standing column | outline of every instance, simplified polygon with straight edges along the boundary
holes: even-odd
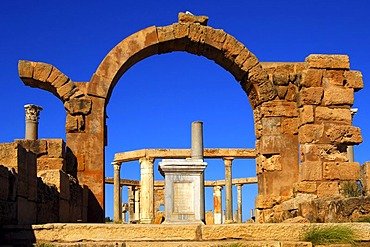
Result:
[[[114,222],[119,222],[122,220],[121,216],[121,206],[120,197],[121,199],[120,192],[120,172],[121,164],[123,163],[117,162],[112,162],[112,164],[114,168]]]
[[[130,222],[130,223],[135,220],[134,214],[135,210],[135,197],[134,192],[135,194],[134,186],[128,186],[128,205],[129,215],[128,222]]]
[[[25,131],[25,139],[30,140],[37,140],[38,138],[38,123],[40,112],[43,108],[39,106],[31,104],[26,104],[28,105],[24,105],[25,111],[25,120],[26,124]]]
[[[134,216],[136,222],[139,222],[140,220],[140,193],[141,195],[140,191],[140,187],[139,186],[135,186],[134,191],[134,208],[135,212],[134,214],[135,218]]]
[[[237,187],[237,214],[238,212],[237,217],[237,221],[238,223],[242,223],[242,184],[238,184],[236,185]]]
[[[214,207],[214,224],[222,224],[222,186],[214,186],[213,189]]]
[[[139,161],[141,165],[141,180],[140,185],[141,183],[140,204],[140,222],[142,223],[151,224],[154,219],[154,186],[153,167],[154,159],[150,158],[141,158]]]
[[[226,204],[226,208],[225,219],[225,223],[231,223],[233,222],[233,218],[232,193],[232,164],[233,158],[224,158],[225,170],[225,184]]]

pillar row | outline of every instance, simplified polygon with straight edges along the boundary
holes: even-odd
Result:
[[[233,158],[224,158],[225,172],[225,188],[226,206],[225,219],[225,223],[231,223],[233,222],[233,218],[232,193],[232,164]]]
[[[151,224],[154,219],[154,173],[153,169],[154,165],[154,159],[145,157],[140,159],[139,161],[141,165],[141,181],[140,183],[141,187],[140,200],[140,222],[142,223]]]

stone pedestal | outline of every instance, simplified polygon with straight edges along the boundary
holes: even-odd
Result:
[[[182,224],[203,223],[205,222],[204,205],[204,178],[203,174],[207,165],[208,164],[201,159],[188,159],[184,160],[172,159],[167,159],[159,163],[159,170],[164,175],[165,179],[165,224],[174,224],[178,223]]]

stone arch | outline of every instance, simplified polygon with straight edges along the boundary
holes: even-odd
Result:
[[[299,78],[298,73],[305,69],[304,64],[290,66],[261,63],[243,44],[222,30],[209,27],[198,21],[184,21],[180,18],[179,22],[165,27],[149,27],[133,34],[119,43],[109,52],[91,78],[89,82],[74,82],[58,70],[52,65],[26,61],[19,61],[19,74],[24,83],[29,86],[42,88],[54,94],[63,102],[67,113],[66,122],[66,142],[69,152],[67,163],[67,171],[76,175],[80,183],[86,185],[90,191],[88,203],[88,222],[100,222],[104,220],[104,174],[106,135],[106,107],[116,84],[124,73],[136,63],[152,55],[167,53],[175,51],[183,51],[202,56],[214,61],[233,75],[247,94],[254,113],[257,157],[257,169],[259,184],[258,198],[256,203],[260,209],[269,209],[282,196],[291,198],[293,183],[298,182],[298,131],[299,115],[297,101]],[[58,77],[63,79],[63,83],[56,83]]]
[[[268,75],[259,62],[255,55],[248,50],[244,45],[232,36],[220,29],[216,29],[196,23],[180,23],[182,22],[163,27],[158,27],[152,26],[135,33],[123,40],[118,44],[109,52],[93,75],[87,89],[87,93],[98,97],[105,98],[107,103],[116,84],[123,74],[133,65],[149,56],[176,51],[183,51],[202,56],[214,61],[226,70],[231,73],[240,84],[248,95],[251,104],[253,108],[263,102],[274,99],[277,95],[275,88],[271,81],[268,79]]]

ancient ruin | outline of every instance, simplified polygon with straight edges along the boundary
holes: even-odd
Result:
[[[52,65],[46,63],[20,60],[18,65],[19,75],[25,85],[46,90],[60,99],[66,110],[66,142],[60,139],[38,139],[37,122],[41,107],[26,104],[26,138],[12,143],[0,144],[0,183],[4,189],[0,192],[1,224],[29,224],[53,222],[104,222],[104,183],[114,183],[115,220],[122,221],[122,200],[119,189],[123,186],[129,186],[128,204],[125,208],[129,213],[129,222],[154,223],[158,196],[165,188],[163,181],[153,181],[153,163],[155,159],[182,158],[191,158],[190,149],[146,149],[116,154],[113,164],[115,171],[113,181],[104,177],[104,168],[106,137],[106,108],[113,90],[122,75],[136,63],[152,55],[180,51],[203,56],[215,62],[234,76],[247,96],[254,115],[256,146],[251,149],[204,149],[202,157],[223,159],[225,164],[225,180],[205,182],[205,186],[214,186],[214,224],[222,223],[221,190],[225,186],[226,204],[225,223],[233,222],[231,187],[238,186],[238,214],[242,211],[241,188],[243,184],[258,182],[258,195],[255,201],[256,221],[260,223],[281,222],[298,218],[306,222],[346,222],[370,215],[370,162],[361,165],[353,160],[353,146],[362,143],[361,129],[352,125],[354,94],[364,86],[361,72],[351,70],[348,55],[311,54],[302,62],[259,62],[256,56],[234,37],[222,30],[207,26],[207,17],[180,13],[178,22],[168,26],[160,27],[152,26],[139,31],[121,41],[108,53],[88,82],[75,82]],[[233,159],[251,158],[256,160],[257,178],[233,179],[231,169]],[[141,166],[141,181],[124,180],[120,178],[121,163],[139,159]]]

